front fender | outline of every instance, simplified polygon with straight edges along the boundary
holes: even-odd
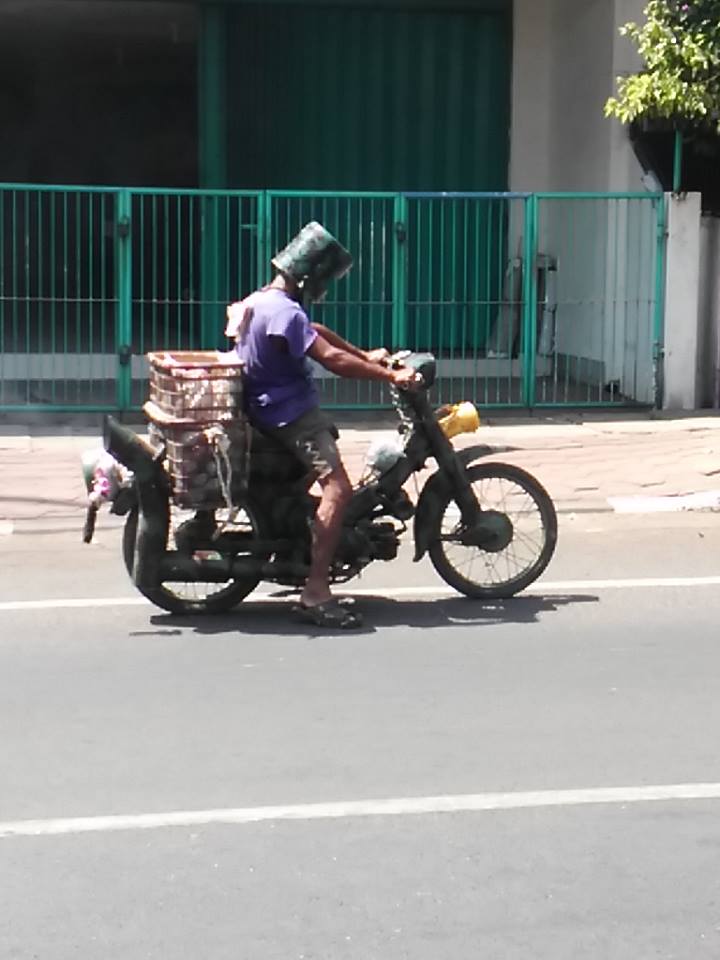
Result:
[[[456,456],[465,467],[477,460],[490,455],[500,452],[500,448],[490,446],[486,444],[478,444],[456,451]],[[503,452],[508,449],[503,447]]]
[[[433,533],[439,526],[443,509],[452,491],[452,481],[445,471],[438,470],[425,484],[417,504],[414,522],[414,530],[415,550],[414,561],[418,562],[426,553],[430,545]],[[499,451],[499,449],[486,445],[474,445],[455,452],[456,459],[463,469],[475,461]]]

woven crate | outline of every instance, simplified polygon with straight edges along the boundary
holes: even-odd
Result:
[[[188,425],[187,421],[177,424],[159,423],[151,420],[151,439],[156,445],[163,444],[166,452],[166,465],[172,482],[172,499],[177,506],[187,509],[218,509],[227,506],[223,490],[218,475],[218,464],[202,424]],[[248,445],[244,422],[225,424],[224,428],[230,439],[229,459],[232,472],[232,487],[233,503],[238,499],[238,492],[246,488]],[[221,458],[220,465],[227,482],[226,464]],[[152,416],[148,409],[148,403],[145,411]]]
[[[222,354],[217,351],[168,351],[151,353],[147,355],[150,366],[150,400],[164,413],[177,418],[199,421],[205,423],[230,421],[242,412],[242,364],[234,353]]]
[[[174,502],[179,506],[190,509],[217,509],[226,505],[218,474],[217,461],[207,434],[208,429],[221,425],[231,440],[229,456],[235,490],[243,486],[247,469],[247,423],[242,411],[242,364],[220,360],[217,352],[177,352],[149,354],[150,370],[150,401],[143,406],[150,423],[150,435],[152,442],[165,445],[167,468],[171,478]]]

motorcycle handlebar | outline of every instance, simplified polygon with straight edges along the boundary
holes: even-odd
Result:
[[[405,365],[403,361],[412,354],[410,351],[404,350],[390,354],[381,361],[381,364],[392,369],[398,369]]]
[[[402,350],[390,355],[382,361],[382,364],[390,369],[397,370],[405,368],[407,366],[404,361],[412,355],[412,351],[406,350]],[[415,372],[415,383],[419,386],[423,386],[425,381],[421,373],[418,371]],[[394,388],[406,391],[411,389],[411,384],[399,385],[392,384]]]

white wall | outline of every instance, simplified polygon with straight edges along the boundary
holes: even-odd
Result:
[[[627,127],[616,120],[606,120],[607,128],[609,156],[608,161],[608,190],[643,190],[643,171],[630,145]],[[647,0],[614,0],[613,55],[611,75],[609,79],[609,95],[616,94],[616,77],[636,72],[641,66],[640,58],[633,43],[626,38],[621,37],[619,31],[621,26],[630,21],[642,23],[644,19],[643,11]]]
[[[509,189],[515,191],[534,191],[548,189],[550,179],[552,111],[551,66],[553,61],[554,25],[549,14],[556,0],[514,0],[513,17],[513,52]]]
[[[555,0],[552,75],[552,102],[551,109],[552,131],[551,189],[579,191],[609,189],[608,153],[609,125],[602,112],[604,102],[608,94],[612,59],[613,39],[612,0]]]
[[[641,21],[646,0],[514,0],[514,15],[510,189],[520,191],[621,191],[642,189],[642,169],[634,155],[625,126],[604,117],[603,108],[608,97],[615,92],[615,76],[637,68],[637,55],[631,42],[619,36],[618,28],[630,19]]]

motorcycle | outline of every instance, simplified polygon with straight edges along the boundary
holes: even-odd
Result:
[[[149,442],[111,416],[105,418],[102,456],[85,468],[89,499],[84,539],[90,541],[99,504],[109,502],[113,513],[125,516],[122,551],[126,569],[137,589],[155,605],[174,614],[226,612],[250,595],[262,580],[290,588],[300,588],[308,575],[312,541],[312,521],[320,499],[311,495],[308,478],[298,460],[272,438],[238,420],[204,429],[205,468],[214,493],[196,496],[179,468],[172,416],[163,419],[155,407]],[[448,585],[467,597],[492,600],[513,597],[542,575],[553,554],[557,538],[557,515],[551,498],[536,478],[517,466],[485,459],[496,451],[488,444],[454,449],[452,436],[476,430],[480,419],[471,403],[435,411],[428,396],[436,377],[436,359],[430,354],[405,353],[392,359],[416,370],[417,390],[390,390],[399,421],[393,442],[376,444],[368,453],[366,473],[354,489],[330,572],[333,585],[347,583],[374,561],[394,561],[409,524],[413,525],[415,562],[427,555],[438,574]],[[414,503],[404,488],[410,479],[423,471],[431,458],[438,467],[423,484]],[[185,466],[197,467],[186,443]]]

